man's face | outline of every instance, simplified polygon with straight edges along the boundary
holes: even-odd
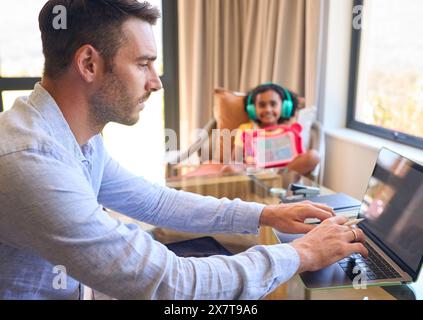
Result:
[[[103,125],[109,122],[115,122],[127,125],[133,125],[139,120],[139,113],[144,107],[144,103],[153,91],[157,91],[163,87],[155,69],[153,63],[156,58],[157,52],[152,29],[152,26],[148,23],[138,19],[130,19],[124,23],[122,29],[126,39],[125,43],[119,48],[114,58],[112,70],[105,71],[98,88],[90,99],[90,110],[94,122],[99,125]]]

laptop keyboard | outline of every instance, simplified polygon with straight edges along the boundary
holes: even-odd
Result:
[[[366,242],[365,246],[369,252],[368,258],[364,258],[359,254],[354,254],[339,261],[338,263],[346,273],[351,280],[352,280],[363,271],[365,271],[367,279],[371,280],[398,278],[402,276],[397,272]],[[353,270],[357,265],[359,270]]]

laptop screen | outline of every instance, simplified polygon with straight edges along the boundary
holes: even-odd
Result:
[[[366,218],[359,226],[371,233],[372,238],[376,238],[383,247],[388,248],[417,274],[422,259],[423,251],[423,167],[389,150],[383,148],[380,152],[361,207],[359,218]]]

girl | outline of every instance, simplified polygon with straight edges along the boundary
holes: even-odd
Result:
[[[232,159],[238,164],[202,164],[195,170],[184,175],[185,177],[222,174],[223,173],[236,173],[246,170],[247,166],[252,164],[249,159],[244,157],[246,153],[243,136],[247,133],[259,129],[266,129],[267,133],[271,127],[282,125],[295,134],[296,140],[296,147],[298,154],[286,167],[303,175],[310,174],[320,161],[318,152],[314,150],[310,150],[303,152],[301,140],[301,125],[296,122],[297,112],[301,107],[304,107],[304,101],[294,93],[275,84],[271,83],[267,83],[259,86],[252,90],[245,99],[245,109],[251,120],[247,123],[240,125],[236,134],[234,148],[232,154]],[[274,130],[280,130],[279,127]]]
[[[295,137],[295,147],[298,154],[286,167],[303,175],[309,174],[316,167],[319,162],[319,156],[316,150],[310,150],[303,152],[301,140],[301,132],[302,128],[300,124],[296,122],[297,114],[303,101],[294,93],[274,83],[267,83],[254,88],[246,98],[245,108],[251,120],[247,123],[240,125],[238,132],[235,138],[235,147],[233,155],[234,160],[238,161],[242,160],[247,164],[251,164],[251,159],[247,156],[252,150],[247,150],[249,147],[246,138],[247,134],[259,129],[265,129],[267,134],[278,131],[291,131]],[[224,171],[231,171],[231,168],[225,168]]]

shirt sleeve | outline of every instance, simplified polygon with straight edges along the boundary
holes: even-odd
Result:
[[[108,216],[99,204],[90,184],[78,165],[44,154],[29,151],[10,154],[0,158],[0,165],[2,172],[0,179],[0,201],[3,211],[0,217],[0,241],[40,256],[54,264],[65,266],[68,275],[99,291],[119,299],[256,299],[263,296],[294,275],[299,265],[299,257],[294,248],[285,244],[270,246],[257,246],[235,256],[217,256],[206,258],[180,258],[139,228],[132,225],[128,226]],[[160,203],[167,201],[167,195],[159,192],[155,197],[161,199]]]
[[[260,215],[265,205],[241,201],[240,199],[230,200],[224,198],[220,199],[177,190],[151,183],[146,180],[131,173],[110,157],[106,156],[104,172],[98,199],[101,204],[108,208],[129,216],[133,218],[156,226],[167,227],[181,231],[194,232],[223,233],[227,232],[240,233],[257,233]]]

